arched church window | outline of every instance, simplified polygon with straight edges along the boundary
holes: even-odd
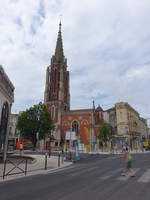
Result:
[[[8,103],[6,100],[3,105],[1,117],[1,126],[7,126],[8,116],[9,112],[9,108]]]
[[[54,120],[55,118],[55,108],[54,104],[51,108],[51,119]]]
[[[9,116],[9,106],[7,101],[5,101],[2,108],[1,120],[0,125],[0,152],[3,147],[5,143],[5,140],[7,132],[8,114]]]
[[[72,131],[76,132],[77,134],[79,131],[79,126],[77,121],[73,121],[72,126]]]

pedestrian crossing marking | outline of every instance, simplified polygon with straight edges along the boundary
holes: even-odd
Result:
[[[106,175],[98,178],[105,180],[106,180],[112,177],[115,173],[120,172],[121,172],[122,169],[117,169],[115,170],[114,170],[110,172]]]
[[[110,179],[111,177],[115,180],[120,181],[127,181],[130,177],[131,174],[129,172],[125,175],[127,176],[118,176],[117,173],[122,173],[120,172],[124,169],[120,168],[119,169],[111,170],[113,171],[106,172],[106,174],[99,177],[97,178],[103,180],[105,180],[103,181]],[[146,183],[150,182],[150,169],[147,169],[140,177],[140,178],[135,177],[134,180],[135,180],[139,183]],[[96,169],[100,167],[97,166],[95,166],[90,168],[84,169],[86,168],[79,170],[81,171],[74,172],[76,173],[72,173],[70,174],[69,172],[68,176],[72,176],[73,177],[84,174],[88,172],[89,172],[89,173],[94,171]],[[133,168],[135,174],[142,169],[140,168]]]
[[[127,181],[130,177],[131,176],[129,172],[125,175],[127,176],[121,176],[118,178],[117,179],[117,180],[122,181]],[[135,174],[141,169],[139,168],[135,168],[133,169]]]
[[[150,169],[148,169],[138,180],[137,182],[147,183],[150,182]]]
[[[105,180],[106,180],[110,178],[111,177],[113,176],[111,175],[107,175],[99,178]]]
[[[83,174],[87,172],[93,171],[95,169],[100,168],[97,166],[93,167],[87,169],[84,169],[78,172],[72,173],[74,174],[69,174],[69,176],[75,176]]]
[[[114,180],[122,181],[126,181],[130,178],[130,174],[129,172],[125,175],[127,176],[119,176],[118,178],[113,175],[117,173],[117,172],[121,172],[123,170],[121,169],[117,169],[113,171],[112,172],[106,173],[107,174],[97,178],[101,179],[104,180],[104,181],[110,179],[112,177],[116,179]],[[134,180],[135,178],[137,182],[140,183],[149,183],[150,181],[150,169],[148,169],[140,176],[141,177],[137,179],[135,176]],[[140,168],[135,168],[133,169],[135,174],[142,169]]]
[[[129,179],[131,175],[130,175],[129,171],[126,175],[127,176],[121,176],[118,178],[116,179],[120,181],[125,181]],[[141,169],[139,168],[135,168],[133,169],[135,174]]]

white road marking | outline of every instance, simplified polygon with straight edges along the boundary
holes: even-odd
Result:
[[[114,175],[116,173],[121,171],[123,169],[118,169],[114,170],[108,173],[105,174],[107,175],[99,177],[99,179],[107,180],[108,179]]]
[[[45,174],[51,174],[56,172],[65,171],[70,169],[74,169],[76,167],[72,166],[64,166],[66,167],[52,169],[47,169],[49,170],[42,172]]]
[[[117,180],[122,181],[127,181],[130,177],[130,173],[129,172],[125,175],[127,176],[121,176],[118,178],[117,179]],[[135,174],[141,169],[139,168],[135,168],[133,169]]]
[[[69,174],[69,176],[75,176],[80,175],[87,172],[93,171],[94,169],[98,169],[99,167],[97,165],[96,167],[92,167],[87,169],[81,170],[83,171],[76,172],[72,174]]]
[[[110,179],[108,178],[112,177],[112,175],[108,175],[100,177],[99,176],[100,179],[105,180]]]
[[[147,183],[150,182],[150,169],[148,169],[138,180],[137,182]]]

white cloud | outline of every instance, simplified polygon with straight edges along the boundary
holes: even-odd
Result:
[[[65,55],[68,59],[68,64],[71,75],[71,102],[72,108],[92,107],[92,99],[95,99],[97,104],[106,105],[104,108],[112,106],[118,100],[124,100],[130,103],[144,115],[149,116],[150,110],[148,86],[150,83],[149,57],[150,47],[150,29],[149,25],[150,11],[150,0],[115,0],[84,0],[80,1],[66,0],[24,0],[20,1],[14,0],[7,0],[5,1],[0,1],[0,11],[1,15],[0,22],[0,62],[4,67],[15,86],[15,103],[13,109],[14,112],[22,110],[43,99],[46,68],[49,65],[51,57],[54,52],[55,48],[58,29],[59,15],[63,14],[62,22],[64,50]]]

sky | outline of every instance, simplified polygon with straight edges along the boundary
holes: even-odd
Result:
[[[150,28],[149,24],[150,14],[150,0],[144,0],[66,0],[0,0],[0,62],[15,87],[15,101],[11,112],[16,113],[26,109],[44,99],[45,80],[47,67],[50,63],[51,58],[55,51],[58,30],[58,26],[61,14],[64,54],[68,61],[68,68],[70,75],[71,109],[92,108],[92,102],[94,99],[96,106],[99,104],[105,109],[112,107],[117,102],[122,101],[126,101],[138,111],[144,118],[150,118],[150,92],[149,88],[150,84]]]

